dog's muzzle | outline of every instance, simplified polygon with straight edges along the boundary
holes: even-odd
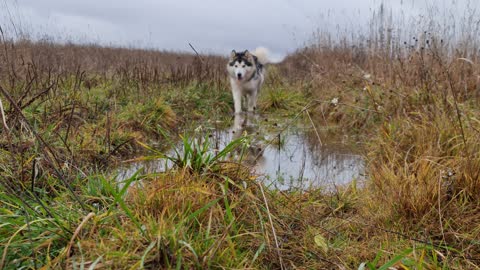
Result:
[[[240,80],[242,79],[242,74],[240,73],[237,74],[237,79]]]

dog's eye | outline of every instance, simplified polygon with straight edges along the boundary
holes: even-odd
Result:
[[[235,65],[236,69],[238,66],[239,65]]]
[[[242,65],[242,68],[245,68],[245,65]]]

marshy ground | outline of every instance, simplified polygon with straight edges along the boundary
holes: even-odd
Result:
[[[364,165],[363,157],[355,151],[355,146],[345,142],[345,138],[322,138],[315,137],[319,129],[310,123],[306,117],[291,119],[288,115],[278,115],[254,113],[235,114],[231,119],[225,119],[225,123],[217,120],[214,124],[208,122],[201,123],[193,130],[185,130],[182,136],[190,136],[192,140],[203,140],[202,144],[207,145],[212,154],[226,148],[231,142],[242,138],[246,139],[245,145],[239,147],[229,154],[229,158],[250,167],[252,174],[256,175],[258,180],[263,182],[266,188],[284,190],[307,190],[311,188],[331,188],[337,185],[345,185],[352,181],[363,179]],[[112,173],[120,182],[129,178],[140,170],[150,173],[166,171],[175,165],[171,160],[164,158],[153,159],[142,156],[123,161],[118,168],[114,169]],[[175,155],[177,150],[181,153],[185,153],[183,141],[179,139],[170,149],[165,151],[165,155]],[[229,123],[229,127],[225,129],[224,125]]]
[[[3,39],[0,57],[5,64],[0,67],[2,113],[0,165],[0,268],[11,269],[171,269],[480,269],[480,91],[478,46],[448,44],[430,36],[423,45],[407,46],[394,40],[381,40],[355,47],[334,43],[307,47],[287,57],[281,64],[269,65],[267,81],[261,92],[258,114],[232,117],[233,104],[225,72],[225,58],[216,56],[180,54],[154,51],[20,41],[13,42]]]

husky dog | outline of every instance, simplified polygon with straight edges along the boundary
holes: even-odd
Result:
[[[228,75],[229,74],[233,97],[235,113],[237,114],[242,112],[241,101],[242,97],[246,95],[247,101],[247,106],[248,112],[253,112],[256,108],[257,97],[260,89],[264,81],[264,65],[269,62],[267,56],[268,51],[263,47],[258,48],[251,54],[247,49],[243,52],[237,52],[233,49],[227,66]]]

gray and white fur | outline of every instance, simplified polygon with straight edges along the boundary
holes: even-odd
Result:
[[[265,69],[264,65],[269,62],[267,57],[268,51],[264,47],[257,48],[252,54],[247,50],[240,52],[232,51],[227,66],[227,70],[229,75],[234,103],[235,114],[242,113],[242,97],[245,96],[247,103],[247,108],[248,112],[254,112],[257,107],[257,98],[261,87],[265,79]]]

